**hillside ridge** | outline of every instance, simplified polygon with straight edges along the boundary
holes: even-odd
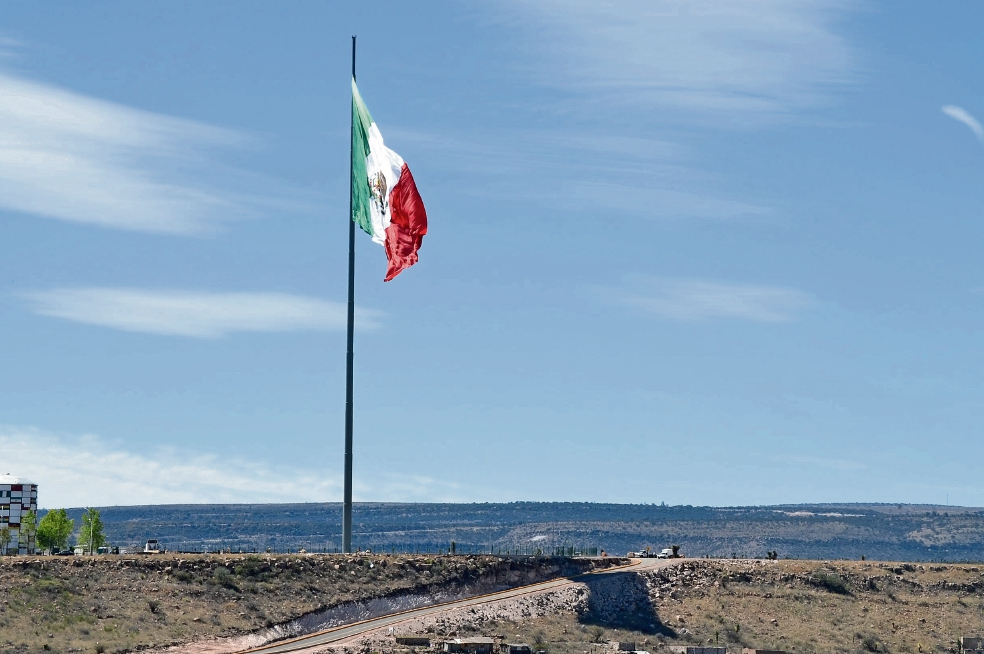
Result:
[[[565,502],[516,502],[512,503],[357,503],[354,508],[354,546],[384,552],[446,552],[453,542],[458,553],[557,553],[595,548],[619,555],[647,547],[661,548],[677,543],[688,556],[754,558],[775,550],[782,557],[813,559],[848,559],[984,561],[984,508],[954,506],[854,503],[797,504],[745,507],[711,507]],[[300,504],[228,504],[117,506],[100,508],[110,543],[130,547],[140,546],[147,538],[157,538],[174,551],[215,551],[337,551],[340,545],[341,507],[339,503]],[[68,513],[78,521],[82,509],[73,509]]]

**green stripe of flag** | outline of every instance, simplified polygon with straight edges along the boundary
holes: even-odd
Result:
[[[373,235],[370,214],[370,191],[366,166],[366,162],[369,151],[368,131],[372,122],[371,116],[360,95],[354,79],[352,83],[352,161],[351,165],[352,183],[351,189],[352,197],[352,218],[366,233]]]

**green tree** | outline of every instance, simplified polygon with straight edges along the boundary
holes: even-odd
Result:
[[[0,530],[0,555],[6,555],[8,548],[12,538],[9,526],[4,525]]]
[[[28,554],[33,554],[35,550],[37,530],[37,519],[36,512],[32,510],[22,516],[19,533],[19,542],[27,548]]]
[[[57,509],[48,511],[38,524],[37,531],[37,543],[43,549],[66,548],[74,527],[74,520],[69,519],[65,509]]]
[[[93,508],[87,508],[82,516],[80,534],[78,542],[92,554],[100,547],[104,545],[106,541],[99,511]]]

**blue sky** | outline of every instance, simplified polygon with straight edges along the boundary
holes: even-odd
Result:
[[[350,34],[359,34],[359,87],[388,144],[410,163],[431,220],[418,265],[384,286],[385,253],[363,235],[357,248],[356,499],[415,501],[582,500],[716,505],[838,501],[923,502],[984,505],[975,467],[982,453],[984,266],[981,262],[984,149],[980,4],[840,1],[570,2],[503,0],[495,2],[376,3],[373,13],[350,3],[26,3],[5,8],[0,33],[0,467],[40,483],[42,506],[221,501],[339,501],[341,494]]]

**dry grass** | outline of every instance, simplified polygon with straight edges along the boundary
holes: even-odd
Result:
[[[865,562],[750,561],[718,562],[693,560],[686,564],[692,572],[686,580],[653,574],[649,579],[651,615],[657,628],[636,629],[640,616],[627,614],[602,620],[590,613],[568,613],[521,621],[503,621],[484,624],[470,632],[502,636],[505,641],[533,643],[554,654],[590,654],[610,648],[609,641],[634,641],[639,648],[657,652],[669,645],[716,645],[739,651],[744,647],[785,650],[799,654],[831,653],[936,653],[957,651],[957,637],[984,634],[984,567],[972,565],[875,563]]]
[[[283,555],[168,555],[157,556],[15,557],[0,559],[0,650],[3,654],[42,653],[112,653],[187,642],[208,636],[233,636],[283,622],[322,608],[411,589],[423,589],[476,579],[486,574],[517,575],[536,571],[515,569],[517,564],[486,556],[429,557],[421,556]]]
[[[928,654],[955,651],[957,637],[984,632],[984,566],[849,562],[688,560],[679,566],[644,575],[645,583],[626,584],[630,611],[617,608],[603,616],[590,608],[523,621],[473,622],[455,627],[462,634],[500,635],[504,640],[528,642],[555,654],[599,654],[610,641],[631,641],[653,653],[670,644],[712,644],[788,650],[797,654],[832,653]],[[323,607],[406,589],[434,588],[487,573],[504,563],[492,557],[444,557],[429,561],[424,557],[268,556],[264,555],[170,556],[160,557],[124,557],[13,559],[0,562],[0,652],[95,652],[102,646],[108,654],[148,646],[186,642],[205,636],[230,636],[289,619]]]
[[[677,632],[685,628],[692,633],[682,640],[810,653],[815,652],[933,652],[954,651],[958,636],[980,634],[984,615],[981,593],[984,586],[978,566],[940,566],[859,563],[778,562],[725,573],[705,592],[685,592],[679,600],[669,599],[658,607],[662,618]]]

